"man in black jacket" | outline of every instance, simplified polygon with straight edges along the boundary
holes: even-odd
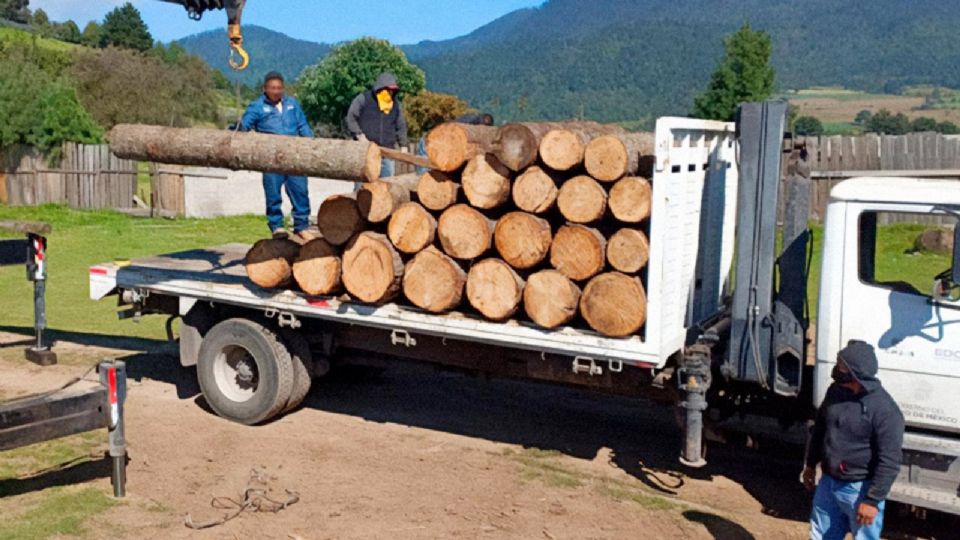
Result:
[[[399,102],[396,98],[400,90],[396,77],[391,73],[381,73],[371,90],[358,94],[351,103],[346,119],[347,128],[355,140],[369,141],[387,148],[406,147],[408,143],[407,125]],[[382,162],[381,177],[394,176],[395,167],[392,160],[384,159]]]
[[[892,398],[883,388],[877,377],[878,361],[872,346],[862,341],[852,340],[839,353],[832,375],[835,382],[828,389],[818,414],[811,438],[803,476],[803,484],[811,491],[816,483],[816,464],[820,465],[823,473],[816,490],[811,518],[811,540],[841,540],[850,532],[856,540],[872,540],[881,538],[885,500],[900,469],[904,428],[903,415]]]

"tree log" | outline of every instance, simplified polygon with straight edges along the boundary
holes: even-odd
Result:
[[[521,277],[504,261],[494,258],[489,258],[474,264],[468,273],[466,290],[468,299],[471,305],[487,318],[497,321],[505,320],[513,315],[517,310],[522,298],[524,283]]]
[[[492,147],[492,152],[506,167],[515,172],[525,169],[536,162],[539,152],[539,143],[542,135],[538,136],[527,124],[511,123],[500,127]]]
[[[472,125],[451,122],[440,125],[429,132],[426,138],[426,152],[435,168],[443,172],[453,172],[459,170],[464,164],[475,156],[489,151],[497,133],[497,129],[490,126]]]
[[[608,204],[613,216],[620,221],[627,223],[638,223],[650,217],[652,205],[652,188],[648,180],[638,177],[627,177],[618,181],[610,190]]]
[[[460,185],[456,183],[447,174],[437,171],[428,171],[419,178],[416,190],[418,199],[421,204],[429,210],[438,211],[442,211],[456,203]]]
[[[599,181],[610,182],[615,181],[627,175],[634,175],[639,173],[648,174],[650,172],[640,170],[645,157],[653,156],[655,139],[652,133],[633,133],[622,135],[611,135],[595,138],[588,144],[585,151],[584,164],[588,174]]]
[[[375,144],[348,140],[307,138],[200,128],[173,128],[143,125],[121,124],[114,127],[108,135],[111,151],[120,158],[172,164],[227,168],[234,170],[248,170],[310,176],[353,181],[366,181],[378,178],[380,174],[380,148]]]
[[[556,171],[568,171],[578,166],[584,162],[586,148],[589,142],[595,138],[610,135],[619,135],[625,132],[619,126],[611,125],[604,125],[592,122],[580,122],[576,123],[567,123],[559,127],[550,130],[541,140],[539,150],[540,157],[544,164]]]
[[[525,170],[514,183],[512,192],[514,204],[523,211],[538,214],[546,212],[554,206],[559,192],[554,178],[539,166],[532,166]]]
[[[475,259],[488,251],[492,243],[492,237],[494,229],[494,223],[474,208],[464,204],[457,204],[447,209],[440,217],[438,225],[438,234],[444,252],[457,259],[466,260]]]
[[[418,184],[421,176],[416,173],[408,173],[390,177],[379,178],[378,181],[399,185],[411,192],[417,192]]]
[[[369,231],[365,231],[354,237],[349,243],[344,251],[342,263],[342,281],[348,292],[358,301],[374,304],[388,302],[396,297],[400,290],[404,268],[403,261],[386,236]]]
[[[588,279],[601,272],[605,265],[605,252],[607,243],[603,236],[595,229],[576,224],[569,224],[560,228],[554,237],[550,253],[550,262],[553,267],[571,280],[580,281]]]
[[[323,237],[331,244],[337,246],[345,244],[353,236],[364,229],[364,221],[358,206],[355,193],[348,195],[335,195],[327,198],[321,205],[318,212],[317,225]]]
[[[607,247],[607,259],[611,266],[618,271],[628,274],[633,274],[640,271],[647,263],[649,259],[649,245],[646,235],[637,229],[622,228],[610,237]]]
[[[400,251],[409,254],[417,253],[433,243],[437,227],[437,221],[429,212],[416,202],[409,202],[402,205],[395,211],[388,224],[388,237]]]
[[[482,154],[474,157],[468,162],[462,173],[461,183],[464,194],[467,200],[472,206],[483,209],[490,209],[502,205],[510,198],[511,182],[510,171],[498,161],[493,154]]]
[[[255,243],[247,253],[244,262],[247,275],[254,284],[264,288],[273,288],[285,286],[291,283],[293,261],[297,258],[301,246],[288,239],[264,239]]]
[[[575,223],[590,223],[600,220],[604,214],[607,204],[607,194],[601,185],[589,176],[578,176],[567,181],[561,186],[558,196],[557,204],[562,215],[568,220]]]
[[[431,245],[416,255],[405,267],[403,282],[403,294],[416,306],[433,313],[440,313],[448,311],[460,304],[467,277],[466,272],[452,259]]]
[[[512,212],[505,215],[497,222],[494,235],[496,247],[501,257],[514,268],[521,269],[531,268],[542,262],[550,250],[552,235],[550,224],[546,220],[525,212]]]
[[[571,280],[556,270],[544,270],[530,276],[524,288],[523,298],[524,308],[528,316],[538,325],[548,329],[552,329],[565,324],[572,320],[577,314],[581,291]]]
[[[293,275],[297,283],[304,292],[313,296],[329,295],[339,290],[341,283],[341,259],[336,249],[324,239],[320,238],[310,241],[301,247],[299,254],[293,264]]]
[[[582,315],[592,329],[604,335],[612,337],[624,337],[636,333],[646,321],[646,296],[640,280],[618,272],[611,272],[598,275],[589,282],[584,290],[580,300],[580,310]]]
[[[403,185],[379,181],[373,181],[363,185],[357,195],[357,203],[360,214],[368,223],[381,223],[387,220],[400,205],[410,201],[410,192]]]

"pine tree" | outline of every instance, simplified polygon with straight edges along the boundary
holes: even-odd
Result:
[[[131,3],[127,2],[122,6],[115,9],[106,15],[101,29],[100,42],[101,47],[113,46],[144,51],[150,49],[153,45],[153,39],[139,12]]]
[[[81,43],[88,47],[99,47],[101,36],[101,26],[95,21],[89,21],[82,31]]]
[[[775,74],[770,64],[772,45],[770,36],[766,32],[753,30],[746,24],[725,40],[725,54],[713,75],[706,91],[695,99],[694,114],[701,118],[729,121],[733,119],[738,105],[743,102],[760,101],[769,98],[773,91]]]

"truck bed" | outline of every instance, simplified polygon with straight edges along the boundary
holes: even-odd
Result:
[[[567,328],[550,331],[525,322],[511,321],[500,323],[487,321],[476,315],[460,312],[437,315],[409,306],[393,303],[380,306],[365,305],[347,301],[346,297],[312,297],[297,291],[263,289],[250,282],[245,273],[243,259],[250,246],[245,244],[229,244],[210,248],[186,251],[132,260],[129,265],[103,264],[90,268],[91,297],[97,301],[121,288],[202,301],[210,301],[262,310],[272,309],[304,318],[314,318],[435,336],[600,360],[619,362],[628,365],[657,367],[657,354],[648,351],[640,337],[608,338],[589,331]]]

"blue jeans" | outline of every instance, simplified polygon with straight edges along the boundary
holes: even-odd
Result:
[[[427,157],[425,145],[425,137],[421,137],[418,143],[416,150],[416,156]],[[418,175],[422,175],[427,172],[427,168],[416,166],[415,170]]]
[[[837,480],[824,473],[821,478],[816,490],[810,522],[811,527],[810,540],[842,540],[848,532],[852,533],[854,540],[879,540],[882,528],[885,501],[881,501],[878,506],[878,513],[873,524],[869,526],[861,526],[856,522],[857,510],[870,485],[870,481],[848,482]]]
[[[291,176],[274,173],[263,173],[263,185],[266,201],[266,213],[270,230],[273,231],[284,226],[284,218],[282,210],[282,199],[281,188],[285,188],[293,209],[294,232],[301,232],[309,227],[310,208],[307,177],[301,176]]]
[[[380,177],[383,178],[395,176],[395,163],[392,159],[382,158],[381,163],[381,172]]]

